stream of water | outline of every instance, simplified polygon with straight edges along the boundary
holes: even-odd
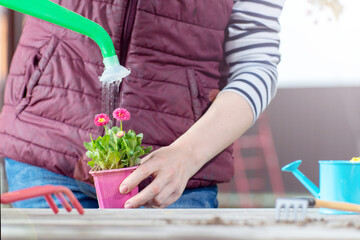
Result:
[[[101,113],[104,113],[108,115],[110,119],[110,121],[107,125],[107,127],[111,128],[111,127],[116,125],[116,120],[115,122],[112,113],[116,107],[117,108],[118,108],[119,100],[119,89],[121,81],[116,81],[112,83],[110,83],[106,81],[102,82],[102,96]]]

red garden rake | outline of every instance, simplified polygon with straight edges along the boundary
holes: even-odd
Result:
[[[53,194],[57,197],[64,208],[65,208],[69,213],[72,209],[71,205],[76,208],[80,215],[84,214],[84,210],[82,206],[69,188],[62,186],[47,185],[43,186],[37,186],[1,194],[1,204],[7,204],[18,201],[36,197],[44,196],[48,204],[56,215],[59,211],[59,210],[53,199],[51,195]],[[71,206],[69,203],[64,196],[64,195],[70,200]]]

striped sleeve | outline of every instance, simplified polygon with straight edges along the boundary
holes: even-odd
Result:
[[[229,66],[229,74],[228,83],[221,92],[232,91],[237,93],[244,97],[248,102],[252,109],[254,114],[254,123],[270,102],[276,93],[277,77],[277,65],[280,61],[279,44],[280,42],[279,37],[280,25],[278,20],[285,0],[237,0],[234,4],[228,28],[229,35],[225,44],[225,49],[226,59]]]

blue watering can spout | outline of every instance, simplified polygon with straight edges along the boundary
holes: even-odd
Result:
[[[320,194],[319,188],[302,173],[298,168],[302,161],[301,160],[297,160],[285,166],[280,170],[290,172],[306,187],[315,198],[319,198],[319,192]]]

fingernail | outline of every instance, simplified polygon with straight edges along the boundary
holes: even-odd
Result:
[[[128,192],[128,187],[126,185],[122,185],[121,187],[120,185],[120,193],[125,194]]]
[[[128,209],[130,208],[134,208],[132,204],[129,202],[125,203],[125,206],[124,207]]]

